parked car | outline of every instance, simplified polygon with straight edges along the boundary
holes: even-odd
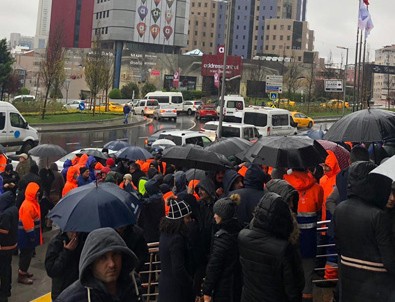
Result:
[[[68,102],[69,103],[63,105],[63,108],[67,110],[81,110],[81,108],[82,108],[86,109],[86,105],[84,101],[82,100],[75,100]],[[80,105],[83,104],[82,106]]]
[[[345,108],[349,108],[349,102],[345,102],[345,104],[342,100],[332,99],[325,103],[320,104],[321,107],[331,109],[342,109],[343,107],[343,102]]]
[[[186,114],[190,115],[194,114],[203,103],[199,100],[186,100],[188,101],[184,101],[183,106],[183,110],[181,111],[188,113]]]
[[[160,129],[153,133],[152,135],[145,139],[144,144],[145,149],[146,149],[149,151],[151,151],[152,145],[159,137],[162,133],[170,133],[173,131],[178,131],[178,129],[174,128],[163,128],[165,129]]]
[[[294,111],[290,113],[295,123],[297,123],[297,127],[300,128],[305,128],[303,127],[311,128],[314,124],[314,120],[303,113],[295,111]]]
[[[153,115],[154,111],[159,105],[158,101],[155,99],[141,99],[143,100],[139,100],[138,104],[133,108],[133,112],[136,114],[140,114],[144,116]]]
[[[161,139],[168,139],[172,141],[177,145],[180,146],[188,144],[192,144],[202,146],[200,147],[205,147],[211,144],[212,140],[202,133],[194,131],[184,130],[177,130],[179,131],[163,132],[161,133],[158,138]]]
[[[177,119],[177,111],[174,107],[166,105],[159,105],[161,106],[157,106],[153,113],[153,118],[159,121],[163,119],[174,120],[175,123]]]
[[[254,125],[239,123],[234,123],[222,122],[222,128],[221,137],[228,138],[233,137],[237,137],[245,139],[252,142],[256,142],[262,135],[260,135],[258,129]],[[204,134],[210,135],[211,138],[214,134],[216,136],[217,131],[219,122],[217,121],[210,121],[205,124],[202,130]]]
[[[209,119],[214,120],[218,119],[218,115],[215,106],[211,105],[201,105],[197,110],[195,114],[195,118],[198,120],[205,119]]]

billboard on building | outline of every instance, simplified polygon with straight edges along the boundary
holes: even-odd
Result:
[[[202,58],[202,62],[201,73],[202,76],[213,76],[217,73],[222,77],[223,63],[223,55],[218,54],[216,55],[204,54]],[[226,71],[226,78],[229,78],[241,75],[242,73],[242,60],[240,56],[227,56]]]
[[[134,41],[137,42],[174,46],[174,35],[175,29],[176,9],[177,5],[176,0],[136,0],[136,9],[135,28],[136,32]]]

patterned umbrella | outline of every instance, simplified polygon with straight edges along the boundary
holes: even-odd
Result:
[[[317,140],[318,143],[322,145],[325,150],[328,150],[332,151],[335,155],[337,159],[339,166],[342,170],[346,168],[350,165],[350,154],[348,150],[347,150],[342,146],[336,143],[330,141],[324,140]]]

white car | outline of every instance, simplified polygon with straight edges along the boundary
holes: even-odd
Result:
[[[182,145],[191,144],[198,145],[202,147],[204,147],[208,146],[212,144],[212,140],[205,135],[199,132],[186,130],[175,130],[177,131],[163,132],[159,135],[158,139],[167,139],[175,143],[175,145],[182,146]]]
[[[200,106],[203,104],[202,101],[192,100],[186,100],[188,101],[184,101],[183,106],[183,111],[190,115],[194,114],[199,107]]]
[[[103,149],[101,148],[83,148],[81,149],[75,150],[67,154],[55,162],[57,165],[59,170],[62,170],[64,162],[68,159],[72,159],[78,154],[84,153],[80,151],[88,150],[95,150],[100,151]],[[110,155],[115,153],[118,151],[110,150],[109,149],[109,153]]]
[[[171,106],[165,105],[161,105],[157,107],[156,108],[153,113],[153,118],[159,121],[163,119],[174,120],[175,123],[177,119],[177,109]]]
[[[147,116],[149,115],[153,115],[154,111],[159,105],[158,101],[155,99],[141,99],[143,100],[139,100],[138,104],[135,106],[134,106],[133,110],[134,114],[139,115]]]
[[[80,104],[83,103],[84,103],[84,107],[85,109],[86,105],[84,101],[82,100],[72,100],[74,101],[68,102],[69,103],[63,105],[63,109],[64,108],[68,110],[80,110]]]

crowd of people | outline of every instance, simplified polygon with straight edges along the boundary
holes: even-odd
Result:
[[[334,301],[395,301],[395,186],[389,178],[369,174],[376,166],[370,159],[368,151],[362,144],[350,148],[350,166],[341,170],[335,152],[329,151],[324,163],[315,167],[284,169],[240,162],[231,168],[207,171],[203,177],[200,173],[186,173],[185,169],[165,162],[159,150],[152,159],[132,161],[110,157],[104,161],[84,153],[66,161],[61,171],[54,162],[41,170],[27,154],[21,154],[16,171],[8,163],[1,174],[0,220],[0,302],[6,301],[11,294],[12,272],[11,268],[12,256],[19,251],[19,266],[17,282],[26,285],[34,284],[29,268],[36,247],[42,244],[42,232],[51,227],[47,214],[61,199],[74,189],[95,182],[112,182],[127,192],[138,197],[141,202],[136,224],[129,224],[117,229],[105,228],[86,233],[60,231],[48,244],[45,261],[45,269],[52,282],[51,294],[53,301],[142,301],[144,277],[139,275],[148,259],[148,242],[159,242],[160,269],[158,295],[158,302],[210,302],[313,301],[313,278],[320,279],[319,284],[334,286]],[[321,220],[328,220],[328,232],[317,232],[317,223]],[[332,255],[317,262],[317,253]],[[321,252],[316,245],[323,246]]]

